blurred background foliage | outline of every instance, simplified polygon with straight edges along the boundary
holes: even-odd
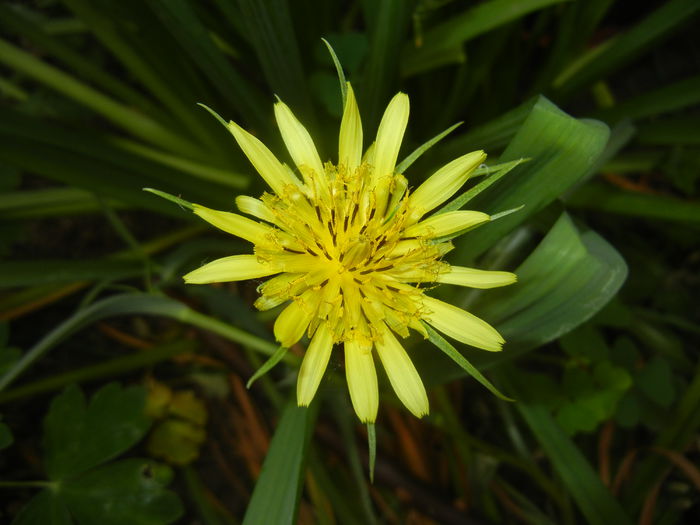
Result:
[[[697,351],[700,341],[700,49],[697,0],[642,1],[584,0],[399,0],[328,2],[317,0],[10,0],[0,3],[0,442],[0,520],[24,525],[201,523],[205,525],[305,523],[530,524],[693,523],[699,519],[698,429],[700,425],[700,380]],[[495,292],[434,291],[492,322],[509,340],[503,353],[485,355],[467,348],[456,349],[516,402],[498,400],[421,337],[406,342],[430,391],[431,415],[418,422],[385,389],[378,423],[375,483],[368,482],[366,438],[348,403],[340,360],[333,361],[312,408],[295,408],[293,389],[301,346],[247,390],[246,381],[277,348],[269,327],[274,314],[253,311],[256,282],[201,287],[183,286],[180,276],[209,258],[248,251],[243,243],[209,230],[185,211],[140,189],[151,186],[208,206],[231,210],[236,194],[260,195],[264,188],[228,133],[195,103],[203,103],[252,131],[279,154],[284,150],[272,116],[273,94],[282,98],[309,128],[325,158],[333,160],[341,105],[336,72],[321,38],[330,41],[359,97],[366,137],[372,137],[386,102],[398,89],[410,94],[412,112],[402,156],[456,122],[465,122],[406,171],[414,187],[438,165],[473,149],[486,149],[490,161],[457,203],[493,214],[524,207],[462,238],[450,260],[518,272],[519,284]],[[457,352],[444,340],[439,349]]]

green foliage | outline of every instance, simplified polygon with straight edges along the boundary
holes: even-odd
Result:
[[[698,474],[687,455],[700,427],[700,381],[698,377],[697,242],[700,219],[700,94],[695,30],[700,4],[692,0],[674,0],[630,8],[610,0],[484,0],[469,3],[446,0],[327,2],[315,0],[213,1],[17,0],[0,4],[0,290],[0,446],[4,471],[0,515],[20,524],[170,523],[183,512],[178,498],[165,488],[174,474],[189,501],[187,520],[212,525],[243,523],[294,523],[301,511],[308,522],[358,524],[408,520],[561,523],[685,522]],[[428,328],[428,340],[410,339],[404,343],[430,391],[432,414],[419,424],[393,409],[387,382],[380,379],[383,409],[370,434],[369,461],[345,394],[342,359],[333,360],[310,410],[289,406],[301,353],[274,344],[270,324],[277,311],[254,313],[251,304],[259,281],[217,288],[182,286],[181,275],[216,256],[248,252],[248,246],[208,230],[188,209],[192,202],[231,211],[237,194],[259,195],[265,190],[228,131],[199,106],[250,131],[288,164],[271,109],[275,94],[287,103],[315,138],[323,161],[335,160],[345,77],[358,96],[367,147],[389,98],[399,90],[410,95],[411,114],[399,166],[413,189],[441,165],[472,150],[484,149],[490,157],[460,194],[437,213],[468,207],[498,218],[457,241],[450,263],[516,272],[518,283],[498,290],[467,290],[444,286],[430,291],[491,322],[508,340],[501,353],[486,353],[454,345]],[[171,393],[197,389],[196,403],[144,416],[144,389],[107,384],[89,400],[73,385],[52,400],[45,422],[42,462],[49,482],[26,482],[41,435],[31,417],[46,410],[45,394],[78,382],[138,381],[140,373],[163,382]],[[116,459],[144,438],[154,416],[147,453],[179,466],[173,471],[148,459]],[[376,477],[371,492],[363,465]],[[21,487],[42,487],[32,499]],[[501,390],[516,402],[498,401]]]
[[[93,396],[88,404],[82,391],[77,386],[70,386],[54,399],[44,420],[44,465],[50,481],[45,489],[32,499],[14,520],[12,524],[29,525],[44,523],[49,525],[78,523],[83,524],[97,523],[118,524],[130,521],[154,525],[170,523],[179,517],[182,511],[179,500],[175,494],[164,488],[172,479],[171,469],[148,460],[135,458],[106,463],[132,447],[143,438],[150,426],[150,420],[145,413],[145,390],[137,387],[122,388],[115,382],[102,388]]]

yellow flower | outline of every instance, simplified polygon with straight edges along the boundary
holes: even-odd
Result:
[[[282,101],[275,104],[275,116],[284,142],[299,173],[279,161],[262,142],[231,121],[227,126],[242,150],[272,190],[258,199],[241,195],[235,200],[240,211],[263,222],[194,204],[194,212],[213,226],[254,243],[254,254],[224,257],[186,274],[185,282],[197,284],[246,280],[276,275],[260,286],[256,308],[266,310],[288,302],[274,324],[274,335],[283,347],[291,347],[305,335],[311,339],[298,375],[297,404],[307,406],[315,395],[335,344],[343,344],[347,382],[355,411],[362,422],[374,422],[379,404],[374,352],[378,356],[399,399],[417,418],[429,413],[427,394],[413,363],[396,336],[407,337],[411,328],[426,336],[422,320],[456,340],[489,351],[499,351],[504,341],[492,326],[464,310],[426,295],[419,283],[444,283],[485,289],[514,283],[515,274],[452,266],[440,260],[454,245],[446,239],[491,220],[487,214],[475,211],[452,211],[423,218],[455,194],[486,157],[482,150],[466,154],[438,170],[412,192],[404,175],[394,172],[409,113],[409,98],[401,92],[391,100],[381,121],[375,142],[363,153],[363,133],[358,107],[349,83],[339,137],[338,164],[323,163],[309,133]]]

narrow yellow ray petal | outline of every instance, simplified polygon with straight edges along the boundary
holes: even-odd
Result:
[[[398,397],[407,408],[418,418],[428,414],[429,410],[428,398],[422,381],[414,365],[403,347],[391,332],[386,327],[382,334],[382,340],[375,344],[379,356],[392,386]]]
[[[217,282],[228,282],[252,279],[268,276],[279,272],[279,270],[274,269],[270,264],[260,261],[256,255],[236,255],[222,258],[211,262],[187,274],[183,277],[186,283],[191,284],[203,284]]]
[[[234,213],[210,209],[200,205],[194,204],[193,210],[195,214],[216,227],[226,232],[256,244],[271,244],[274,229],[268,225],[262,224],[242,216]]]
[[[316,331],[310,344],[305,353],[299,372],[297,384],[297,401],[299,406],[308,406],[311,402],[317,390],[325,371],[330,357],[333,344],[332,332],[326,322],[323,322]]]
[[[276,120],[284,142],[292,158],[304,177],[308,185],[312,186],[311,181],[306,179],[309,174],[307,170],[312,170],[318,178],[325,174],[324,168],[312,138],[306,129],[296,117],[288,106],[280,101],[275,104],[274,109]]]
[[[441,168],[433,174],[409,196],[409,206],[412,210],[411,222],[416,222],[421,217],[453,196],[464,184],[474,170],[486,160],[486,154],[480,150],[465,155],[454,160]]]
[[[258,139],[249,133],[232,121],[229,121],[228,128],[247,157],[261,176],[277,195],[283,195],[286,187],[290,185],[296,186],[300,186],[300,181],[284,167],[269,149]]]
[[[432,216],[425,220],[411,226],[406,229],[404,233],[404,237],[416,237],[435,238],[448,235],[488,222],[490,219],[489,215],[477,211],[459,210]]]
[[[490,271],[458,266],[450,266],[448,270],[440,273],[437,279],[438,282],[474,288],[485,289],[509,285],[517,282],[517,277],[514,273],[502,271]]]
[[[346,378],[351,399],[356,414],[363,423],[373,423],[376,419],[378,408],[378,391],[377,378],[371,350],[371,343],[360,343],[354,339],[344,343],[345,355]]]
[[[291,303],[282,311],[275,322],[273,329],[276,338],[282,346],[290,347],[299,341],[303,336],[311,320],[314,315],[320,299],[318,294],[313,290],[308,290],[298,297],[295,297]]]
[[[344,165],[348,171],[352,171],[359,167],[362,159],[363,133],[360,115],[356,100],[350,83],[348,81],[347,86],[347,97],[340,127],[339,142],[339,165]]]
[[[422,316],[433,327],[447,335],[461,342],[489,351],[500,351],[504,340],[498,332],[488,323],[470,313],[450,304],[424,295],[421,300],[426,311]]]
[[[369,186],[375,189],[376,201],[376,206],[380,213],[384,213],[387,202],[390,184],[409,117],[409,100],[407,95],[403,93],[397,93],[390,102],[383,116],[378,129],[374,157],[374,168]]]
[[[246,195],[240,195],[235,198],[236,205],[241,212],[251,215],[265,221],[276,224],[276,217],[269,207],[260,200]]]

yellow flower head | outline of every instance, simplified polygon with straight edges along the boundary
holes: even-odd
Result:
[[[308,132],[283,102],[275,103],[275,115],[283,140],[300,174],[279,161],[262,142],[231,121],[227,126],[243,151],[272,190],[258,199],[242,195],[235,200],[239,210],[262,221],[258,222],[236,214],[194,205],[194,212],[214,226],[254,243],[254,254],[229,256],[212,262],[184,276],[186,282],[196,284],[245,280],[275,275],[260,286],[256,308],[266,310],[288,302],[274,324],[274,336],[285,348],[296,344],[305,334],[311,339],[300,369],[297,386],[298,405],[305,406],[312,401],[326,368],[334,344],[343,344],[346,375],[354,410],[363,422],[374,422],[379,402],[374,356],[375,350],[399,399],[418,418],[428,413],[428,399],[419,375],[396,335],[407,338],[410,327],[426,335],[422,320],[456,340],[488,351],[499,351],[504,340],[492,326],[462,309],[426,295],[418,283],[445,283],[486,289],[515,282],[515,274],[452,266],[440,260],[453,246],[446,238],[489,221],[489,215],[474,211],[454,211],[423,217],[450,198],[485,159],[483,151],[466,154],[438,170],[412,192],[404,175],[394,172],[409,113],[409,98],[401,92],[392,99],[381,121],[375,142],[363,153],[363,135],[359,111],[349,83],[339,137],[338,164],[323,163]]]

